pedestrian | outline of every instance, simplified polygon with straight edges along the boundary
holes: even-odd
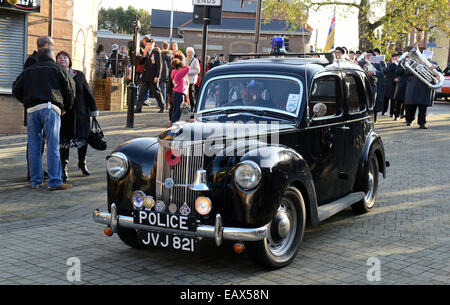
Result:
[[[104,51],[104,46],[101,44],[99,44],[97,49],[96,52],[96,76],[99,78],[105,78],[106,76],[106,72],[108,64],[108,57]]]
[[[30,182],[32,190],[40,188],[44,178],[43,174],[41,148],[43,130],[47,141],[48,187],[49,191],[66,190],[72,187],[70,184],[63,184],[59,147],[61,116],[71,109],[75,98],[74,82],[60,66],[56,64],[54,54],[51,48],[41,48],[38,52],[38,63],[24,70],[18,77],[13,85],[12,91],[14,95],[24,106],[27,112],[27,129],[29,149]]]
[[[173,68],[172,74],[171,76],[173,84],[173,107],[171,119],[172,123],[179,121],[181,114],[181,104],[185,101],[188,94],[189,85],[189,81],[186,77],[190,71],[190,67],[187,65],[185,65],[185,62],[175,57],[171,64]]]
[[[384,80],[385,88],[384,95],[383,116],[387,111],[389,107],[390,117],[394,116],[395,103],[394,100],[394,95],[396,87],[396,82],[394,81],[395,77],[395,73],[397,66],[398,54],[394,53],[391,58],[390,62],[387,65],[385,72],[385,82]],[[395,119],[398,120],[398,118]]]
[[[162,45],[161,58],[162,72],[161,70],[160,87],[166,107],[167,111],[169,107],[169,104],[167,92],[167,86],[170,80],[171,66],[171,62],[173,58],[173,54],[169,49],[169,43],[167,42],[163,42]]]
[[[383,73],[379,64],[374,64],[370,63],[370,58],[374,55],[374,51],[370,50],[366,52],[366,60],[362,59],[358,63],[367,73],[369,75],[369,79],[371,87],[372,95],[372,100],[374,104],[374,110],[373,108],[374,116],[374,122],[378,121],[377,120],[377,112],[381,111],[383,104],[379,103],[379,99],[377,98],[378,94],[378,82],[384,74]]]
[[[68,172],[69,156],[70,148],[78,148],[78,166],[83,174],[87,176],[91,175],[86,165],[86,158],[88,146],[87,142],[90,132],[90,116],[94,117],[98,116],[98,112],[93,94],[90,89],[83,72],[72,69],[72,61],[68,52],[60,51],[56,57],[56,61],[74,80],[76,88],[76,95],[72,109],[65,114],[61,119],[60,142],[60,153],[62,168],[62,177],[64,182],[68,181],[69,177]]]
[[[174,55],[179,49],[178,48],[178,46],[177,42],[171,42],[170,45],[170,49]]]
[[[112,47],[112,51],[110,55],[110,59],[109,62],[112,73],[112,75],[116,77],[118,76],[119,68],[120,63],[122,59],[122,55],[119,52],[119,47],[117,44],[113,44]]]
[[[381,59],[379,63],[373,63],[374,67],[378,70],[376,74],[377,80],[377,90],[376,107],[375,107],[377,112],[381,112],[384,117],[384,111],[383,111],[385,100],[384,95],[385,97],[385,74],[387,67],[386,62],[382,60]],[[381,51],[377,48],[375,48],[372,53],[371,56],[381,56]]]
[[[198,60],[195,56],[195,51],[192,47],[188,47],[186,50],[187,58],[186,57],[187,64],[190,68],[190,70],[188,74],[189,86],[189,100],[191,108],[192,113],[193,112],[196,105],[197,96],[196,95],[196,89],[195,87],[198,80],[198,78],[200,71],[200,65]]]
[[[404,64],[399,63],[397,66],[395,74],[396,78],[394,80],[397,84],[396,89],[394,95],[395,105],[394,114],[395,118],[402,118],[404,117],[405,109],[405,104],[404,104],[406,93],[408,78],[406,74],[406,70],[403,65]],[[398,54],[400,57],[402,54],[400,51]]]
[[[411,126],[412,123],[415,119],[415,115],[418,107],[418,123],[420,129],[428,129],[426,123],[427,107],[431,107],[435,98],[435,90],[431,89],[423,82],[408,70],[407,69],[406,74],[408,76],[406,92],[405,97],[406,119],[407,126]],[[431,69],[436,69],[438,68],[437,64],[432,63]]]
[[[137,103],[135,113],[141,113],[143,105],[147,98],[147,94],[149,90],[154,94],[158,103],[160,109],[159,113],[164,113],[164,106],[163,99],[159,85],[159,81],[161,77],[162,68],[161,61],[161,54],[158,49],[154,48],[154,40],[150,37],[146,45],[142,59],[140,60],[140,64],[144,65],[144,70],[142,74],[141,81],[141,86]]]
[[[37,50],[34,51],[27,59],[24,64],[23,70],[24,68],[24,70],[38,63],[38,50],[42,48],[49,48],[54,51],[54,42],[52,38],[48,36],[42,36],[37,39],[36,45],[37,43]],[[27,181],[30,181],[30,174],[28,160],[29,147],[27,143],[26,157],[27,161]],[[43,155],[45,146],[45,136],[44,134],[42,141],[41,151],[41,155]],[[27,113],[28,112],[24,111],[24,126],[27,126]],[[48,178],[48,172],[44,170],[44,178]]]

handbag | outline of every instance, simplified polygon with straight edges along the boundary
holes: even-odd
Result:
[[[107,146],[107,142],[106,141],[102,130],[96,118],[94,117],[93,117],[91,125],[91,129],[90,134],[88,138],[88,144],[93,148],[101,151],[106,150]]]

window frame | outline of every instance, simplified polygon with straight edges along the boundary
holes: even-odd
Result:
[[[351,71],[347,72],[346,72],[344,80],[345,86],[345,91],[344,89],[345,97],[345,106],[346,104],[348,114],[351,115],[360,114],[366,111],[367,111],[367,101],[364,100],[368,97],[366,89],[360,75]],[[348,102],[348,98],[349,94],[347,83],[347,77],[352,77],[355,81],[358,90],[359,110],[357,111],[351,110],[354,108],[351,108]],[[359,95],[363,95],[362,97]],[[363,100],[360,99],[362,98]]]
[[[315,83],[322,78],[331,77],[335,78],[337,87],[336,90],[336,94],[340,93],[339,94],[340,96],[336,95],[336,104],[338,105],[341,111],[339,115],[331,115],[320,117],[310,118],[310,110],[307,111],[307,117],[309,121],[315,122],[319,122],[332,119],[338,119],[343,117],[345,112],[344,103],[343,98],[344,100],[342,89],[342,78],[340,74],[327,72],[325,73],[321,73],[315,76],[311,84],[309,96],[308,101],[308,109],[310,109],[312,105],[311,104],[312,91]]]

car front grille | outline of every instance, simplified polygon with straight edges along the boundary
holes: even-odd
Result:
[[[162,200],[166,205],[166,210],[171,203],[177,205],[177,214],[180,213],[180,208],[186,203],[192,212],[188,215],[196,217],[199,216],[195,209],[196,192],[190,190],[189,187],[194,181],[197,170],[203,168],[204,163],[203,148],[203,144],[182,144],[178,145],[177,143],[160,140],[158,149],[156,183],[156,200]],[[178,151],[181,156],[181,161],[175,166],[169,166],[164,156],[170,149]],[[174,187],[170,189],[165,188],[165,182],[170,177],[174,183]]]

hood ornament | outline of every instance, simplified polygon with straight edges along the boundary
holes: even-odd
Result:
[[[206,179],[206,171],[202,169],[198,169],[200,170],[197,170],[194,181],[189,188],[190,190],[195,191],[209,191],[209,187],[207,186]]]

